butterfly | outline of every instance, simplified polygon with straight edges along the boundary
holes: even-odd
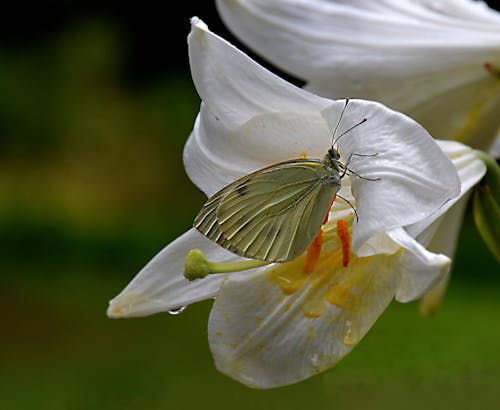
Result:
[[[194,220],[193,226],[211,240],[239,256],[271,262],[284,262],[292,260],[304,253],[312,242],[325,222],[333,201],[341,185],[341,179],[349,169],[340,160],[340,153],[334,146],[333,137],[332,144],[323,159],[307,158],[297,158],[271,165],[241,177],[223,188],[208,199]],[[335,141],[354,128],[352,127],[340,135]],[[348,102],[348,99],[339,119],[339,124]],[[354,126],[360,125],[365,119]]]

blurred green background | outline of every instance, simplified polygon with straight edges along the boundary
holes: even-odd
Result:
[[[2,329],[0,339],[0,409],[249,409],[358,408],[375,409],[500,408],[500,306],[498,265],[484,248],[472,225],[466,222],[460,240],[453,278],[445,303],[436,316],[426,319],[418,316],[416,304],[393,304],[351,355],[331,371],[296,385],[269,391],[253,391],[216,372],[208,348],[206,327],[211,302],[198,303],[176,316],[161,314],[142,319],[110,320],[104,315],[108,303],[161,248],[187,229],[205,198],[188,179],[182,166],[182,149],[200,105],[189,75],[186,42],[190,15],[200,15],[213,30],[236,42],[224,29],[211,3],[180,5],[170,17],[142,3],[133,7],[62,2],[27,10],[22,7],[3,13],[0,41],[0,300],[2,311]]]

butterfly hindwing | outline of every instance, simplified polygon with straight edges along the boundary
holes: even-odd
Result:
[[[209,199],[195,219],[194,226],[207,237],[229,250],[241,256],[273,262],[282,262],[294,259],[305,251],[320,229],[334,194],[339,187],[326,182],[327,171],[322,162],[318,160],[300,159],[273,165],[245,176],[228,185]]]

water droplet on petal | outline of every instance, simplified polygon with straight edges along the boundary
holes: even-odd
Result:
[[[169,314],[173,315],[177,315],[183,312],[186,308],[186,306],[178,306],[180,307],[173,308],[169,310],[168,311]]]

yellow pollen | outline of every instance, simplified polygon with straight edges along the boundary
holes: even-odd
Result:
[[[324,312],[324,307],[323,309],[315,311],[304,309],[302,309],[303,314],[307,317],[312,319],[320,317]]]
[[[318,274],[325,275],[329,274],[334,268],[340,267],[341,259],[341,249],[336,249],[331,251],[325,251],[323,257],[319,260],[317,264],[316,271]]]
[[[299,156],[298,158],[303,159],[308,158],[307,154],[306,152],[302,152]]]
[[[288,295],[295,293],[303,284],[307,278],[307,275],[302,271],[295,270],[291,270],[282,274],[278,274],[273,278],[278,284],[281,288],[284,293]]]
[[[326,295],[326,300],[331,304],[341,308],[345,307],[347,301],[351,299],[353,296],[352,292],[346,287],[340,284],[329,289]]]
[[[321,241],[320,245],[324,245],[324,251],[315,254],[315,260],[311,262],[311,252],[317,253],[310,250],[296,260],[278,265],[267,273],[269,279],[278,285],[286,298],[290,297],[307,285],[307,297],[301,302],[300,309],[304,316],[311,319],[318,318],[327,312],[328,306],[334,306],[344,309],[352,310],[357,299],[352,289],[358,286],[354,266],[358,263],[358,259],[351,260],[347,269],[345,265],[346,249],[350,254],[349,225],[343,220],[339,225],[342,232],[335,235],[318,235],[317,240]],[[289,303],[284,300],[285,306],[285,311],[289,310],[294,303],[292,298]],[[332,227],[336,232],[338,227],[334,224]],[[306,269],[309,263],[312,269]],[[326,242],[322,243],[324,237]]]

